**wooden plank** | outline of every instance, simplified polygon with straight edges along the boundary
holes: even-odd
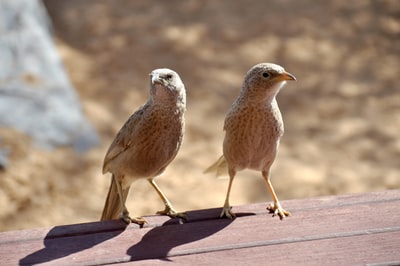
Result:
[[[227,263],[230,265],[306,265],[310,266],[315,265],[363,265],[367,264],[374,265],[400,265],[400,261],[398,251],[393,246],[393,241],[395,238],[400,239],[400,232],[391,232],[374,235],[363,235],[352,237],[343,237],[306,241],[276,245],[259,246],[251,248],[231,249],[206,253],[197,253],[179,256],[172,256],[168,258],[168,262],[173,262],[176,264],[188,264],[189,261],[191,265],[221,265]],[[117,264],[118,265],[158,265],[165,264],[165,260],[155,259],[143,260]]]
[[[115,221],[55,227],[51,229],[39,229],[0,233],[0,251],[1,265],[15,265],[19,263],[31,264],[36,263],[79,265],[88,265],[124,262],[143,259],[165,259],[181,261],[185,258],[192,260],[209,258],[210,261],[222,257],[225,262],[234,262],[232,253],[243,259],[252,259],[248,256],[257,250],[265,250],[254,257],[262,261],[271,261],[271,254],[280,253],[275,249],[290,247],[289,251],[297,256],[286,254],[286,260],[293,263],[300,259],[314,258],[309,254],[325,254],[322,250],[317,251],[322,244],[311,245],[311,243],[329,243],[338,248],[341,243],[348,245],[347,253],[342,252],[343,258],[358,259],[351,255],[358,250],[350,244],[361,239],[369,239],[388,246],[384,253],[377,248],[380,259],[389,262],[400,258],[397,251],[400,247],[398,235],[400,231],[400,190],[375,193],[285,201],[281,203],[294,214],[293,216],[282,221],[269,215],[265,209],[266,204],[257,204],[237,207],[233,210],[240,213],[235,221],[217,219],[220,209],[214,209],[189,212],[189,223],[179,224],[178,220],[170,220],[166,217],[156,216],[147,217],[151,225],[139,230],[135,224],[125,227],[123,223]],[[361,244],[359,248],[367,252],[372,251],[374,246]],[[327,255],[341,250],[334,248],[331,253],[326,249]],[[382,240],[380,236],[397,236],[395,237],[387,237]],[[14,254],[17,249],[19,255]]]

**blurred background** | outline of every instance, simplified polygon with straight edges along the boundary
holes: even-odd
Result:
[[[366,192],[400,188],[400,98],[399,94],[400,52],[400,6],[397,0],[314,1],[310,0],[291,1],[287,0],[161,1],[113,1],[47,0],[43,2],[26,0],[46,7],[40,16],[49,16],[51,23],[43,18],[43,28],[48,27],[68,80],[63,83],[71,87],[70,97],[76,100],[55,120],[62,121],[75,112],[83,117],[78,124],[70,124],[63,129],[83,132],[83,142],[56,142],[60,133],[56,133],[54,146],[39,145],[26,130],[0,123],[0,227],[0,231],[94,221],[99,219],[111,178],[101,172],[104,155],[115,135],[130,114],[148,99],[149,72],[156,68],[167,67],[179,72],[187,90],[186,134],[179,154],[158,182],[177,210],[189,210],[222,206],[229,181],[201,173],[222,154],[223,123],[226,112],[239,92],[244,75],[250,67],[261,62],[275,62],[297,77],[297,82],[289,82],[277,97],[285,123],[285,134],[281,141],[280,151],[272,169],[272,182],[281,201],[325,195]],[[238,205],[259,202],[268,202],[272,199],[259,172],[243,171],[237,175],[232,189],[231,204]],[[128,200],[128,208],[133,216],[153,214],[164,207],[157,195],[145,180],[133,184]],[[29,111],[23,114],[30,121],[29,130],[42,120]],[[24,105],[13,104],[6,113],[0,114],[4,118],[22,109]],[[8,77],[1,74],[0,97],[6,100],[4,86]],[[35,76],[30,73],[23,80],[40,88]],[[39,43],[40,39],[31,39],[30,43]],[[54,121],[46,123],[51,130]],[[14,65],[8,65],[8,71],[13,70]],[[51,96],[47,92],[40,100]],[[50,72],[45,78],[53,79]],[[56,109],[63,104],[54,103]],[[53,113],[53,107],[45,111]]]

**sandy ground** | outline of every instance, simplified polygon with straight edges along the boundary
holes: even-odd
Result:
[[[46,4],[54,24],[55,40],[72,81],[80,96],[85,113],[101,135],[101,146],[79,155],[66,147],[48,151],[35,148],[26,136],[9,129],[0,129],[4,145],[12,148],[9,167],[0,173],[0,230],[8,230],[93,221],[99,218],[111,178],[101,173],[103,157],[115,134],[132,112],[145,102],[148,96],[148,74],[155,68],[168,67],[177,71],[186,85],[188,98],[186,135],[180,153],[158,182],[178,210],[187,210],[222,206],[227,187],[227,181],[201,172],[221,154],[223,136],[222,127],[224,116],[238,93],[244,75],[249,68],[258,62],[274,62],[282,65],[297,77],[298,81],[289,83],[281,92],[278,99],[285,122],[285,132],[278,157],[272,169],[272,181],[281,200],[332,194],[352,193],[400,188],[399,160],[400,156],[400,107],[399,84],[400,54],[400,6],[397,1],[277,1],[151,1],[114,1],[46,0]],[[245,171],[239,173],[234,183],[231,200],[234,205],[256,202],[269,202],[271,199],[260,173]],[[133,185],[128,201],[128,207],[133,215],[152,214],[163,207],[157,195],[144,180]]]

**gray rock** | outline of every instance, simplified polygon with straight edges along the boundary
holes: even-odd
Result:
[[[0,149],[0,171],[3,170],[7,167],[8,163],[8,159],[9,149],[7,148],[2,148],[4,149]],[[1,143],[1,138],[0,140],[0,145]]]
[[[84,151],[99,143],[97,134],[90,123],[83,114],[78,97],[66,73],[51,36],[51,24],[47,13],[41,1],[35,0],[0,0],[0,127],[11,127],[28,134],[38,146],[45,148],[53,148],[59,146],[72,146],[79,151]]]

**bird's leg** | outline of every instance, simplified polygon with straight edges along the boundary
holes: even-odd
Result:
[[[128,224],[131,222],[131,217],[130,219],[129,213],[125,205],[124,198],[123,200],[122,186],[120,181],[118,180],[113,176],[114,180],[116,184],[118,194],[120,202],[121,207],[120,205],[122,211],[120,217],[122,220]]]
[[[140,217],[132,218],[129,216],[129,213],[126,207],[125,202],[123,198],[122,187],[120,180],[119,182],[113,175],[114,180],[116,184],[117,189],[122,211],[120,217],[121,220],[128,224],[132,222],[138,224],[141,228],[147,222],[144,218]]]
[[[262,171],[262,174],[267,184],[267,186],[270,192],[274,202],[275,203],[271,203],[267,208],[273,215],[274,216],[278,215],[279,216],[281,220],[285,217],[290,216],[290,212],[287,211],[282,208],[280,204],[269,177],[269,171]]]
[[[231,210],[231,205],[230,207],[229,201],[230,193],[234,177],[235,177],[236,171],[232,169],[229,169],[229,174],[230,178],[229,179],[229,183],[227,192],[224,204],[222,211],[220,215],[221,218],[226,217],[230,219],[232,219],[236,217],[236,216]]]
[[[168,200],[166,196],[161,190],[155,182],[154,179],[148,179],[149,182],[156,191],[162,200],[165,206],[165,209],[161,211],[158,211],[157,214],[166,215],[167,215],[172,218],[181,218],[185,220],[187,220],[187,214],[184,212],[177,212],[173,207],[169,200]]]

